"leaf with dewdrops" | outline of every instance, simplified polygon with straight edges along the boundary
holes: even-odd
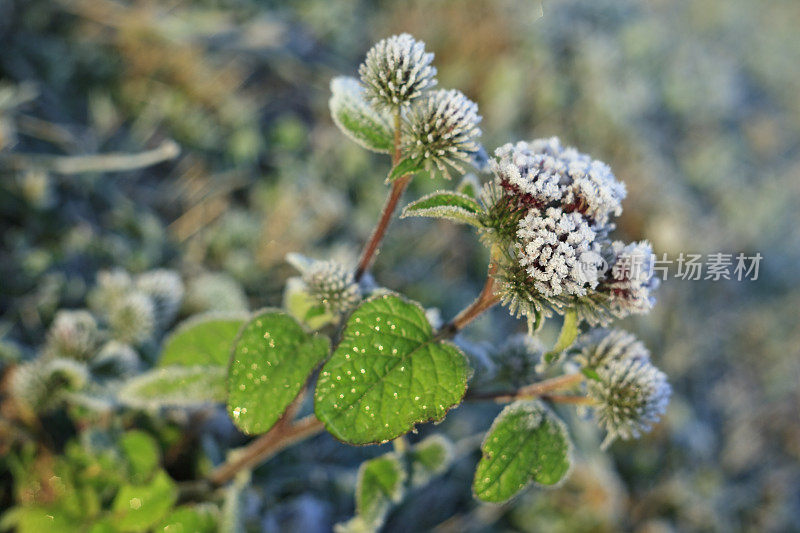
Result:
[[[235,344],[228,371],[228,411],[237,427],[249,435],[266,432],[277,422],[291,402],[296,398],[314,368],[325,359],[329,351],[329,340],[322,335],[309,335],[294,318],[283,312],[275,310],[264,310],[259,312],[243,327]]]
[[[193,407],[224,402],[226,393],[225,386],[226,373],[224,367],[218,366],[168,366],[153,369],[128,380],[118,392],[118,399],[122,404],[145,409],[155,409],[165,407]]]
[[[473,198],[461,193],[450,191],[437,191],[407,205],[401,214],[401,218],[414,217],[420,217],[439,218],[472,225],[476,227],[481,227],[478,214],[482,212],[482,208]]]
[[[180,324],[166,340],[158,366],[183,365],[212,365],[227,366],[233,344],[241,327],[247,320],[247,315],[243,313],[234,313],[224,314],[211,312],[194,317]]]
[[[329,103],[330,110],[333,120],[340,130],[357,143],[366,148],[375,152],[388,153],[392,150],[394,135],[392,121],[387,113],[376,110],[366,101],[363,86],[353,77],[337,77],[332,80],[330,85],[332,93]]]
[[[571,443],[564,423],[538,401],[519,401],[506,407],[494,421],[481,447],[482,457],[477,467],[472,489],[479,499],[489,502],[506,502],[532,482],[544,485],[554,485],[565,477],[570,467]]]
[[[315,403],[316,415],[336,438],[354,444],[366,444],[388,441],[411,430],[417,423],[442,419],[448,410],[460,402],[465,392],[470,371],[465,356],[454,344],[436,339],[422,307],[395,294],[384,294],[365,301],[349,318],[339,346],[322,370],[316,386]]]

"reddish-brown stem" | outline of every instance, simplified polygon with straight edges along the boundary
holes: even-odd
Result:
[[[380,218],[369,240],[365,246],[354,275],[356,282],[360,280],[369,269],[387,230],[400,199],[412,178],[411,174],[396,179],[393,183],[389,194],[384,204]],[[394,117],[394,134],[392,160],[393,167],[399,163],[401,158],[401,124],[400,111],[398,110]]]
[[[497,270],[496,264],[493,260],[490,264],[486,281],[482,290],[478,297],[466,308],[461,311],[453,320],[441,328],[439,335],[441,337],[451,337],[474,320],[481,314],[495,305],[500,301],[499,297],[494,293],[494,276]]]
[[[290,423],[281,421],[268,432],[247,445],[234,460],[226,462],[212,472],[208,480],[215,486],[223,485],[234,478],[236,474],[242,470],[255,467],[289,446],[319,433],[324,429],[324,424],[311,414],[295,422]]]
[[[482,400],[493,401],[499,403],[507,403],[518,399],[537,398],[546,398],[552,401],[559,401],[562,403],[584,403],[584,400],[578,400],[579,396],[564,396],[548,395],[554,391],[558,391],[570,388],[580,383],[584,378],[583,374],[577,373],[572,374],[567,374],[546,380],[523,387],[515,391],[468,394],[466,399],[471,400]]]

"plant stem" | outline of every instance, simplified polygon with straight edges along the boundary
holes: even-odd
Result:
[[[396,179],[393,183],[389,194],[382,209],[381,217],[363,251],[354,276],[356,281],[360,280],[369,269],[387,230],[392,217],[402,196],[411,180],[412,175],[406,175]],[[393,142],[394,148],[392,156],[392,167],[396,166],[401,158],[401,123],[400,110],[398,109],[394,116],[394,138]]]
[[[481,314],[495,305],[499,302],[499,298],[494,292],[494,275],[497,270],[497,265],[493,260],[489,266],[486,282],[480,294],[468,307],[464,309],[450,322],[441,328],[438,337],[443,338],[452,337]]]
[[[218,486],[230,481],[241,470],[254,467],[286,448],[298,442],[306,439],[324,430],[324,424],[311,414],[295,422],[289,423],[280,422],[269,431],[246,446],[234,460],[224,463],[211,473],[209,480],[213,485]]]
[[[494,401],[498,403],[507,403],[518,399],[535,398],[546,398],[552,401],[564,403],[586,403],[583,399],[579,400],[580,396],[563,396],[549,395],[550,392],[562,390],[570,388],[580,383],[584,378],[583,374],[577,373],[572,374],[567,374],[549,379],[523,387],[515,391],[468,394],[465,399],[470,400],[481,400]]]

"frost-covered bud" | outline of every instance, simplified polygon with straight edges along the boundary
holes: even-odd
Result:
[[[643,433],[649,431],[665,412],[671,395],[671,388],[665,375],[648,360],[639,358],[631,358],[622,360],[615,360],[597,369],[598,380],[588,380],[587,389],[588,395],[595,403],[594,410],[598,423],[608,433],[602,446],[607,447],[615,438],[629,439],[637,438]]]
[[[152,338],[155,332],[155,325],[156,316],[155,308],[151,299],[143,293],[136,291],[129,294],[111,308],[108,318],[108,323],[114,339],[123,343],[134,344],[139,344]]]
[[[303,270],[302,280],[306,285],[309,294],[330,312],[337,313],[344,313],[354,308],[361,301],[361,294],[358,285],[354,280],[353,273],[342,265],[332,261],[315,261]]]
[[[613,361],[619,361],[631,359],[649,360],[650,356],[649,350],[632,333],[619,329],[608,330],[604,329],[595,329],[581,336],[576,343],[576,347],[581,351],[574,358],[582,367],[593,369],[607,365]]]
[[[57,405],[62,391],[77,391],[85,387],[89,379],[89,373],[85,363],[70,359],[58,357],[51,359],[34,361],[17,366],[10,377],[10,390],[15,402],[35,412],[41,412],[49,410]]]
[[[78,360],[86,360],[92,357],[100,338],[100,334],[95,319],[88,311],[80,310],[62,310],[57,313],[47,335],[45,353],[50,357],[60,357]]]
[[[576,296],[583,296],[598,284],[599,273],[603,266],[602,257],[599,253],[599,244],[595,241],[596,233],[579,213],[566,213],[558,208],[549,208],[545,211],[531,210],[519,223],[517,233],[518,261],[526,270],[538,292],[547,297],[565,294]]]
[[[175,271],[164,269],[158,269],[141,274],[136,280],[136,288],[151,299],[155,309],[157,326],[162,330],[168,328],[177,315],[184,295],[184,286],[179,274]]]
[[[96,286],[89,293],[87,299],[89,308],[99,317],[107,317],[112,307],[122,300],[132,289],[133,282],[129,274],[123,270],[119,269],[107,271],[102,271],[97,274]]]
[[[611,246],[611,258],[609,262],[610,267],[599,289],[608,295],[608,305],[611,311],[618,317],[622,317],[632,314],[643,314],[649,312],[655,303],[655,299],[652,293],[658,287],[659,281],[654,275],[653,254],[650,244],[645,241],[627,244],[620,241],[614,241]]]
[[[431,171],[437,168],[449,177],[447,166],[462,170],[461,163],[469,161],[472,154],[478,151],[480,147],[476,140],[482,134],[478,126],[481,118],[478,114],[478,106],[458,90],[437,90],[430,93],[409,111],[404,126],[405,151],[414,159],[420,158],[424,159],[426,167]]]
[[[140,370],[140,359],[138,354],[130,345],[115,341],[110,341],[103,345],[98,353],[89,364],[93,375],[105,378],[121,378],[134,375]]]
[[[425,51],[425,43],[414,39],[411,35],[404,33],[381,40],[368,51],[365,61],[359,66],[359,75],[366,89],[366,94],[375,107],[395,109],[416,99],[426,90],[436,85],[436,68],[431,65],[434,55]]]
[[[495,380],[515,388],[532,383],[538,376],[537,367],[540,363],[546,350],[544,345],[537,338],[524,334],[518,334],[510,337],[492,356],[492,360],[496,365]]]
[[[509,197],[513,199],[515,206],[526,208],[531,207],[542,209],[552,202],[560,200],[562,196],[560,171],[563,171],[563,163],[546,154],[538,154],[532,151],[528,143],[522,141],[515,144],[509,143],[498,148],[495,152],[496,159],[490,160],[490,168],[495,176],[495,183],[508,193]]]
[[[223,272],[217,273],[205,273],[191,279],[187,284],[186,295],[184,301],[184,311],[188,314],[194,314],[209,311],[243,311],[248,309],[248,304],[246,296],[240,284],[231,276]]]

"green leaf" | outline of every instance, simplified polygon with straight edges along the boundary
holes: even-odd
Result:
[[[136,430],[132,430],[125,433],[121,438],[119,443],[124,456],[129,464],[131,477],[136,482],[142,482],[146,481],[159,465],[160,459],[160,451],[156,442],[153,437],[142,431]]]
[[[449,440],[440,435],[433,435],[423,440],[414,446],[409,453],[409,457],[411,465],[411,480],[410,484],[415,487],[419,487],[428,484],[431,478],[444,472],[450,465],[453,459],[453,445]]]
[[[178,493],[177,486],[165,471],[161,470],[155,475],[150,483],[141,485],[128,485],[121,487],[114,500],[112,507],[113,512],[116,518],[115,524],[120,531],[144,531],[156,525],[167,513],[172,507],[177,499]]]
[[[330,88],[333,94],[328,102],[333,120],[343,133],[365,148],[376,152],[389,153],[393,148],[394,133],[391,117],[372,108],[363,95],[363,89],[359,81],[351,77],[337,77],[331,80]]]
[[[217,529],[216,516],[212,509],[208,506],[183,506],[177,508],[170,513],[156,530],[166,533],[214,533]]]
[[[472,198],[476,198],[481,190],[481,185],[475,174],[467,174],[462,179],[456,189],[456,191]]]
[[[234,422],[245,433],[256,434],[268,431],[278,420],[289,405],[297,396],[313,369],[326,358],[329,351],[329,339],[319,335],[309,335],[294,318],[283,312],[274,310],[262,310],[242,329],[234,348],[228,375],[228,411]]]
[[[417,173],[423,169],[424,159],[420,157],[418,158],[407,157],[402,159],[391,169],[389,174],[385,182],[390,183],[403,176]]]
[[[380,527],[392,503],[398,503],[403,495],[406,472],[399,457],[394,452],[362,463],[359,469],[356,493],[356,510],[359,516],[366,522],[374,527]]]
[[[182,365],[186,366],[201,365],[218,365],[224,367],[228,364],[233,343],[241,327],[247,320],[247,313],[216,313],[212,312],[196,316],[180,324],[166,340],[158,366]]]
[[[570,310],[565,313],[562,328],[553,350],[545,354],[544,358],[545,362],[549,364],[557,361],[562,353],[573,344],[579,332],[579,320],[576,312]]]
[[[323,368],[316,386],[315,403],[316,415],[336,438],[354,444],[364,444],[388,441],[411,430],[416,423],[442,419],[448,410],[460,402],[465,392],[470,371],[464,354],[451,343],[437,340],[421,306],[394,294],[385,294],[368,299],[353,313],[348,321],[338,348]]]
[[[415,216],[448,219],[456,222],[465,223],[478,227],[482,227],[479,220],[478,215],[482,210],[481,206],[472,198],[464,194],[451,191],[437,191],[421,198],[405,207],[400,218],[405,218]]]
[[[227,370],[218,366],[169,366],[171,367],[156,368],[142,374],[126,382],[119,391],[118,396],[121,402],[130,406],[143,408],[178,407],[187,407],[224,402],[226,394],[225,379]]]
[[[504,502],[514,496],[532,481],[544,485],[554,485],[564,478],[570,468],[571,444],[564,423],[538,401],[518,401],[506,407],[494,421],[481,447],[482,457],[477,467],[473,484],[474,493],[480,499],[489,502]]]
[[[328,312],[322,304],[315,298],[308,293],[305,283],[298,277],[293,277],[288,279],[284,289],[283,302],[283,308],[293,317],[313,331],[320,329],[326,325],[334,322],[336,318],[332,313]]]

